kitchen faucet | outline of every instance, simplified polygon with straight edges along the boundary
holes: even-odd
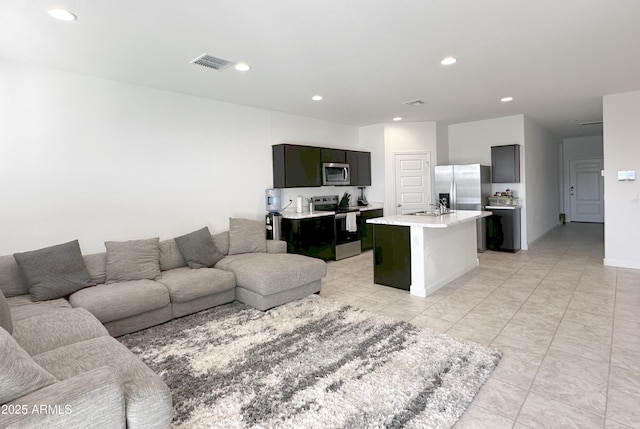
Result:
[[[446,199],[443,198],[438,201],[438,209],[440,213],[441,214],[445,214],[448,212],[448,208],[446,203]]]

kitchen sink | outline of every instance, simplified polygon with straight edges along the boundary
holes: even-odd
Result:
[[[413,214],[413,215],[420,216],[435,216],[433,217],[444,215],[439,212],[440,211],[434,210],[431,210],[427,211],[421,211],[414,213]],[[455,213],[455,211],[454,210],[450,210],[443,214],[448,214]]]

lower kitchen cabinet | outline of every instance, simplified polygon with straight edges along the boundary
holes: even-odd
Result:
[[[282,237],[287,243],[287,249],[288,253],[300,254],[322,259],[326,261],[335,259],[335,225],[334,216],[325,216],[302,219],[283,219],[281,225]]]
[[[375,209],[373,210],[365,210],[361,211],[361,215],[358,219],[358,232],[360,237],[361,243],[361,251],[369,250],[373,248],[373,224],[367,224],[366,221],[374,218],[383,217],[383,209]]]
[[[373,224],[374,244],[374,283],[406,290],[410,290],[411,282],[411,254],[410,227],[406,226],[387,225]]]
[[[489,207],[486,209],[491,211],[494,214],[486,218],[487,246],[488,250],[494,250],[510,252],[518,252],[521,248],[521,208],[509,208],[501,209],[493,207]]]

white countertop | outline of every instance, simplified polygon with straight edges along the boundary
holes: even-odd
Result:
[[[367,220],[367,223],[386,225],[409,226],[428,228],[444,228],[453,226],[462,223],[471,221],[480,218],[489,216],[493,213],[486,211],[456,210],[455,212],[439,216],[400,215],[388,216]]]
[[[307,207],[305,207],[306,210],[301,213],[297,213],[294,209],[287,209],[282,211],[281,214],[284,219],[306,219],[310,218],[326,216],[334,215],[337,213],[330,211],[317,211],[309,212]],[[383,208],[383,204],[379,203],[369,203],[369,205],[361,207],[359,206],[353,206],[349,208],[355,209],[359,209],[362,213],[362,211],[374,210]]]
[[[486,209],[491,210],[505,210],[503,209],[509,210],[513,210],[519,208],[521,208],[521,206],[485,206]]]

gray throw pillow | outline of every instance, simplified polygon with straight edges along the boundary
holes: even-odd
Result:
[[[13,254],[29,287],[29,292],[34,301],[51,300],[67,296],[81,289],[95,284],[88,272],[77,239],[70,242],[33,251]]]
[[[11,335],[13,331],[13,326],[11,316],[10,309],[7,301],[1,289],[0,292],[0,327],[5,329]]]
[[[212,267],[224,257],[216,247],[207,226],[201,229],[174,239],[185,261],[191,269],[206,268]]]
[[[21,348],[12,336],[5,329],[0,328],[0,366],[0,404],[4,404],[18,398],[56,382],[56,378],[36,363],[25,350]]]
[[[229,245],[229,255],[247,253],[262,253],[266,252],[266,232],[264,223],[259,221],[244,219],[230,218]]]
[[[154,280],[161,278],[161,273],[159,263],[159,237],[142,240],[133,240],[121,242],[109,241],[105,242],[106,252],[106,284],[118,282],[146,279]]]

